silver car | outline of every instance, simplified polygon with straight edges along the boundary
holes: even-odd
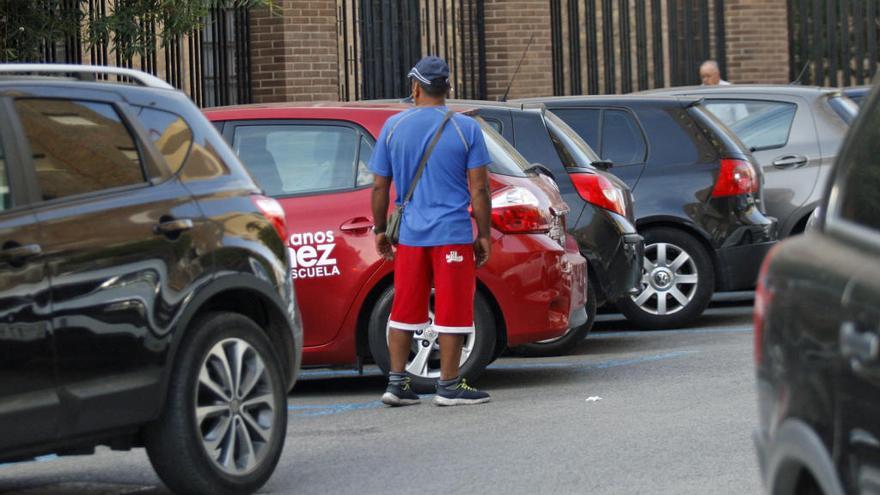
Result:
[[[803,232],[811,213],[819,204],[825,189],[826,179],[850,124],[857,114],[858,106],[836,89],[788,85],[731,85],[707,87],[702,86],[669,88],[649,92],[654,94],[683,95],[703,98],[703,106],[716,115],[751,151],[763,168],[765,180],[764,199],[767,212],[778,219],[780,238]]]

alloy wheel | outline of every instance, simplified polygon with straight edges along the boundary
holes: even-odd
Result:
[[[434,314],[432,310],[429,314],[430,325],[426,329],[412,332],[413,336],[410,355],[407,362],[406,371],[414,376],[432,379],[438,379],[440,375],[440,357],[439,334],[433,327]],[[462,367],[473,351],[475,343],[475,332],[464,334],[465,339],[462,350],[460,363]],[[386,342],[388,332],[391,328],[386,326]]]
[[[262,463],[269,451],[269,444],[275,430],[275,397],[270,376],[260,355],[252,346],[242,339],[230,338],[221,341],[214,345],[202,363],[196,389],[195,416],[203,447],[217,468],[228,474],[238,476],[245,475],[253,471]]]
[[[654,315],[667,315],[677,313],[686,307],[693,299],[696,293],[699,279],[699,275],[696,264],[692,256],[679,246],[669,243],[659,242],[645,246],[644,264],[641,285],[641,291],[631,298],[641,310]]]

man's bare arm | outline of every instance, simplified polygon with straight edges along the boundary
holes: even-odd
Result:
[[[480,167],[468,170],[468,180],[471,197],[471,202],[473,213],[478,229],[478,234],[477,239],[474,244],[477,266],[481,266],[489,260],[491,248],[491,239],[490,235],[491,219],[491,203],[489,191],[489,181],[487,167]]]

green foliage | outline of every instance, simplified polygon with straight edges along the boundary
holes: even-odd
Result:
[[[42,52],[47,41],[60,40],[76,34],[82,22],[84,14],[81,8],[68,8],[84,3],[84,0],[65,1],[61,0],[0,0],[0,58],[4,61],[40,61]]]
[[[85,49],[97,45],[108,45],[124,59],[129,59],[135,55],[145,56],[154,51],[164,40],[176,38],[201,28],[205,17],[213,7],[265,7],[274,8],[273,0],[109,0],[106,16],[86,15],[87,0],[0,0],[0,56],[5,61],[40,61],[43,47],[61,41],[78,33],[82,36]]]

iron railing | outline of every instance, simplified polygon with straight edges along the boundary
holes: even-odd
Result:
[[[345,101],[367,99],[406,97],[411,91],[406,75],[410,69],[423,55],[432,54],[441,56],[449,62],[451,72],[450,79],[455,97],[485,99],[486,91],[484,13],[483,0],[337,0],[339,72],[339,98]]]
[[[249,47],[249,16],[247,8],[229,8],[217,7],[211,9],[201,28],[185,36],[165,40],[144,55],[124,57],[121,50],[115,50],[113,44],[124,43],[125,39],[115,39],[107,43],[97,43],[87,47],[80,32],[53,42],[46,39],[42,44],[38,60],[20,60],[30,62],[89,64],[134,68],[160,77],[175,87],[184,91],[200,106],[217,106],[252,102]],[[64,0],[61,7],[66,9],[82,8],[87,19],[94,20],[106,16],[117,0]],[[152,23],[143,23],[140,28],[155,34],[156,26]]]
[[[877,72],[880,31],[878,0],[788,0],[790,75],[791,80],[807,84],[842,86],[869,84]]]
[[[597,94],[626,93],[637,90],[699,83],[699,66],[704,60],[713,59],[718,62],[723,76],[726,72],[724,17],[724,0],[550,0],[554,94]]]

